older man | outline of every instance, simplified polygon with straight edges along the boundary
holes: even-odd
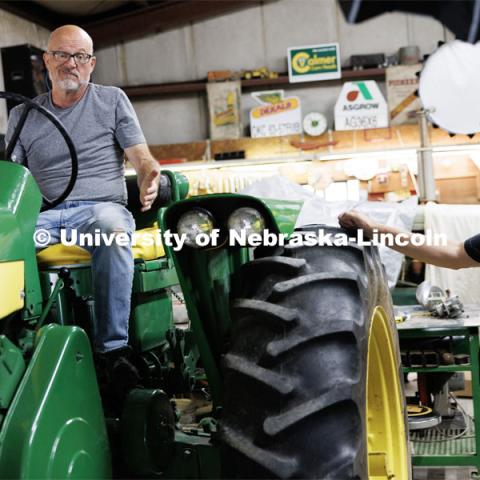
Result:
[[[78,152],[79,168],[77,183],[69,196],[59,207],[40,213],[36,229],[46,229],[50,234],[52,243],[59,243],[61,229],[65,229],[69,236],[74,228],[79,233],[127,233],[130,239],[135,228],[134,221],[126,207],[127,197],[124,176],[124,154],[137,172],[143,210],[149,210],[158,193],[160,167],[150,153],[133,108],[125,94],[119,88],[89,83],[96,63],[91,36],[77,26],[65,25],[52,32],[44,59],[52,84],[51,92],[38,96],[35,101],[49,110],[59,118],[72,138]],[[121,246],[114,242],[111,246],[99,245],[91,248],[96,320],[94,339],[95,350],[115,359],[122,358],[128,343],[128,324],[134,263],[130,246]],[[45,198],[54,199],[64,190],[70,176],[70,158],[64,142],[58,132],[35,111],[31,111],[12,155],[14,162],[27,163]],[[13,110],[9,120],[6,140],[8,144],[23,107],[19,106]]]

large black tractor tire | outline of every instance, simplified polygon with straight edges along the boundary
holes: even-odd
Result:
[[[272,256],[257,259],[244,265],[240,274],[239,297],[233,303],[231,345],[224,358],[225,382],[225,400],[218,433],[223,445],[223,474],[229,478],[282,478],[355,479],[380,478],[402,480],[410,478],[403,390],[398,341],[389,290],[377,249],[350,244],[342,247],[328,246],[301,247],[289,246],[276,250]],[[319,231],[319,226],[301,229],[305,231]],[[327,232],[338,233],[343,230],[328,228]]]

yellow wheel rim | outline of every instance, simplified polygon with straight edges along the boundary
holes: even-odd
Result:
[[[382,307],[376,307],[371,322],[368,343],[367,372],[367,439],[369,480],[385,479],[405,480],[409,479],[409,469],[407,439],[405,427],[404,406],[402,390],[399,380],[399,368],[388,318]]]

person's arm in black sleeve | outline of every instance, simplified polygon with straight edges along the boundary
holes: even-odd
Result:
[[[471,237],[465,240],[464,244],[464,248],[467,254],[474,260],[479,263],[480,263],[480,234]]]
[[[449,241],[447,245],[429,245],[425,242],[421,245],[416,245],[411,242],[412,233],[404,231],[400,229],[377,223],[368,216],[354,210],[342,213],[339,217],[339,222],[342,227],[349,229],[354,228],[363,230],[365,237],[371,238],[374,231],[380,234],[384,234],[388,233],[393,235],[402,234],[403,239],[407,239],[406,245],[397,245],[391,246],[392,249],[412,258],[416,259],[422,262],[444,268],[457,269],[475,267],[480,267],[480,239],[474,243],[477,259],[471,254],[472,250],[465,244],[480,235],[468,239],[465,243]]]

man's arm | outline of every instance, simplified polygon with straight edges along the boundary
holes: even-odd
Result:
[[[135,170],[137,174],[137,181],[140,191],[140,201],[143,206],[141,210],[143,212],[150,209],[158,194],[160,177],[160,166],[153,156],[151,154],[146,144],[138,144],[125,149],[125,154]]]
[[[400,246],[396,245],[391,248],[405,255],[423,262],[440,267],[455,269],[474,267],[480,267],[479,263],[469,256],[465,250],[464,243],[450,242],[445,246],[436,246],[424,244],[419,246],[413,245],[410,240],[412,234],[397,228],[384,225],[375,222],[367,216],[354,210],[342,213],[339,217],[339,222],[342,227],[349,229],[355,228],[363,230],[365,237],[372,238],[373,231],[376,230],[379,234],[386,233],[395,235],[401,233],[408,237],[409,240],[405,246]]]

